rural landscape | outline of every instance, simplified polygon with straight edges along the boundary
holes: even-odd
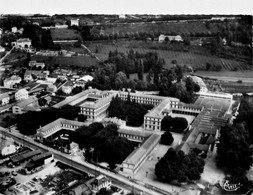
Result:
[[[203,15],[101,14],[1,14],[0,19],[0,194],[73,195],[218,195],[242,194],[249,195],[253,193],[253,27],[253,15],[235,15],[207,14]]]

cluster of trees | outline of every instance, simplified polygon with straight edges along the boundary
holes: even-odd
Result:
[[[176,117],[174,118],[170,116],[165,116],[161,122],[161,130],[165,131],[168,132],[166,131],[172,132],[181,133],[188,127],[188,123],[186,119],[181,117]]]
[[[247,130],[249,137],[250,144],[253,144],[253,106],[251,102],[253,97],[246,94],[244,94],[242,98],[241,98],[239,110],[239,114],[234,121],[234,124],[239,124],[243,122],[245,123],[245,129]]]
[[[17,128],[20,132],[21,133],[25,135],[32,135],[36,134],[36,130],[41,126],[43,126],[59,118],[63,118],[67,119],[72,120],[78,117],[78,114],[80,110],[80,108],[68,105],[58,109],[53,108],[45,109],[44,109],[40,111],[29,111],[25,113],[21,114],[17,116]]]
[[[209,70],[212,71],[221,71],[222,67],[222,65],[218,64],[218,65],[207,63],[206,64],[206,70],[209,71]]]
[[[249,170],[253,163],[253,151],[250,147],[253,143],[253,108],[250,103],[252,96],[245,95],[241,98],[241,102],[239,110],[239,114],[235,120],[234,119],[233,125],[227,125],[221,128],[219,142],[217,146],[217,166],[223,169],[227,173],[231,174],[240,181],[241,180],[245,180],[245,176],[247,171]]]
[[[115,168],[115,164],[119,164],[133,151],[134,147],[130,141],[125,138],[119,137],[117,132],[118,128],[116,124],[110,124],[105,127],[100,123],[93,123],[87,127],[85,126],[81,127],[74,132],[70,135],[70,139],[79,144],[79,147],[86,148],[85,157],[87,161],[91,160],[95,162],[108,162],[110,168]],[[91,148],[94,148],[93,152]]]
[[[183,71],[181,66],[176,65],[174,68],[170,69],[165,69],[161,72],[160,77],[160,83],[159,87],[160,95],[163,96],[175,97],[186,103],[191,103],[193,100],[194,92],[196,92],[200,90],[200,88],[198,84],[194,83],[191,77],[187,77],[183,80],[182,81],[183,75]]]
[[[151,83],[148,83],[144,81],[140,80],[132,80],[128,79],[125,73],[121,71],[119,72],[116,71],[116,67],[115,64],[107,64],[109,63],[102,65],[98,68],[95,71],[93,75],[94,77],[93,81],[87,82],[86,87],[93,86],[91,87],[103,90],[118,89],[127,88],[131,88],[133,93],[136,90],[152,90],[156,89],[156,86]]]
[[[108,108],[109,117],[116,117],[123,120],[126,120],[126,124],[129,126],[135,126],[137,127],[142,125],[144,121],[144,116],[147,112],[147,110],[149,110],[153,108],[153,106],[151,105],[147,105],[145,106],[143,105],[130,100],[130,95],[128,95],[128,97],[127,101],[122,100],[117,96],[114,98],[112,100],[109,107]]]
[[[249,170],[253,163],[252,151],[250,150],[249,146],[250,142],[248,133],[246,129],[245,128],[245,124],[241,123],[242,124],[228,125],[221,127],[220,134],[219,142],[217,145],[217,157],[216,162],[218,167],[222,168],[225,172],[231,174],[237,178],[239,180],[245,176],[247,170]]]
[[[158,178],[160,180],[164,182],[170,183],[175,181],[176,182],[185,182],[199,180],[200,176],[204,169],[204,160],[193,152],[187,155],[182,151],[177,151],[171,148],[167,151],[167,152],[158,162],[155,167],[155,174]]]

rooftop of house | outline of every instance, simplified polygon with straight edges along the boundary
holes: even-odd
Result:
[[[31,96],[27,99],[21,100],[17,102],[15,106],[22,108],[23,108],[29,105],[30,104],[35,103],[33,102],[37,101],[37,97],[35,96]]]
[[[141,158],[147,153],[149,149],[157,143],[158,143],[160,139],[160,135],[154,134],[153,134],[147,138],[141,145],[139,148],[135,150],[131,153],[129,155],[124,161],[123,163],[131,164],[135,166],[136,165],[137,165]]]
[[[4,81],[8,81],[15,80],[17,81],[21,80],[21,77],[14,75],[13,75],[10,77],[5,79]]]
[[[0,94],[0,101],[6,98],[10,97],[8,93],[2,93],[4,94]]]
[[[107,177],[103,175],[100,175],[96,177],[91,183],[91,185],[99,186],[106,182],[109,182],[110,181]]]
[[[26,93],[28,94],[28,92],[26,88],[21,88],[23,89],[19,89],[15,94]]]
[[[0,143],[0,150],[1,150],[5,147],[7,146],[14,145],[14,141],[13,138],[6,137],[5,139],[1,138]]]
[[[25,42],[30,42],[32,41],[28,38],[21,38],[16,41],[20,43]]]
[[[86,184],[82,183],[80,184],[79,182],[76,186],[75,184],[70,191],[74,193],[76,195],[88,195],[92,193],[88,186]]]

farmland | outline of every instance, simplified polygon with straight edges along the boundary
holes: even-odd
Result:
[[[34,60],[38,61],[43,62],[48,65],[52,65],[57,64],[61,66],[75,66],[84,67],[97,66],[99,62],[96,59],[89,56],[83,56],[65,57],[61,56],[51,57],[46,56],[34,55],[33,57],[32,55],[32,60]]]
[[[206,24],[203,22],[159,22],[153,23],[141,22],[139,23],[129,23],[125,24],[109,25],[104,26],[103,32],[108,35],[111,34],[117,33],[119,34],[123,33],[125,34],[145,32],[145,33],[162,34],[190,34],[203,33],[207,34],[216,33],[218,29],[216,24],[212,24],[207,28]],[[98,33],[101,29],[100,27],[96,29],[93,29],[93,33]]]
[[[51,29],[51,34],[53,41],[62,40],[74,40],[78,38],[79,36],[79,32],[73,29],[69,29],[65,28],[61,29],[54,28],[56,29]]]
[[[191,52],[176,51],[156,49],[149,49],[146,47],[134,47],[133,50],[138,52],[140,53],[153,52],[157,52],[160,57],[164,59],[166,63],[166,67],[168,68],[173,66],[172,61],[172,60],[176,60],[178,64],[183,65],[189,65],[198,70],[205,70],[206,64],[207,63],[209,63],[213,65],[221,65],[223,70],[232,70],[236,68],[240,71],[245,70],[252,70],[252,67],[251,67],[246,63],[242,61],[238,61],[229,59],[221,58],[214,56],[211,55],[206,52],[201,53]],[[102,43],[96,43],[92,44],[92,43],[87,45],[91,51],[96,52],[95,56],[97,56],[102,60],[106,60],[110,51],[113,51],[117,49],[119,52],[123,52],[125,53],[129,51],[131,47],[129,47],[129,45],[122,43],[117,43],[119,44],[104,42],[105,43],[100,42]],[[155,43],[158,44],[160,43]]]

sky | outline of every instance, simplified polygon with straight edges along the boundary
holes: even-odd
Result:
[[[52,14],[248,14],[253,15],[253,0],[0,0],[0,14],[33,14],[37,13],[54,15]]]

